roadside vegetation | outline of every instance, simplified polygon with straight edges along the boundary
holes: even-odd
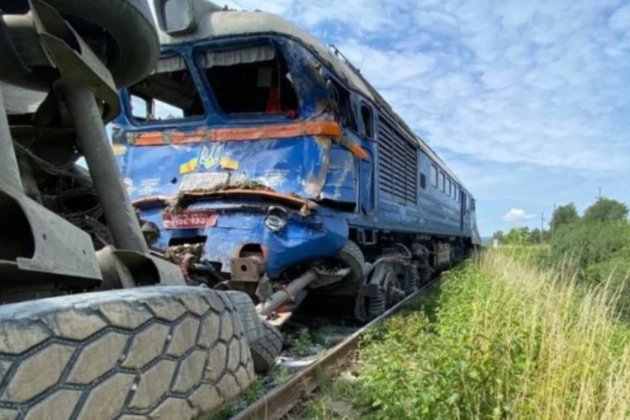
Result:
[[[585,288],[568,264],[545,269],[504,252],[491,250],[480,255],[464,267],[445,274],[437,289],[391,319],[364,341],[354,368],[329,385],[309,409],[307,416],[321,418],[554,418],[626,418],[630,412],[630,327],[618,318],[614,299],[607,282]]]
[[[607,284],[609,290],[620,294],[616,298],[618,308],[626,320],[630,321],[630,288],[627,284],[630,279],[630,223],[628,223],[628,208],[624,203],[602,197],[580,216],[572,203],[558,207],[553,214],[549,230],[541,232],[538,228],[531,231],[526,227],[513,228],[506,234],[500,231],[492,235],[501,245],[501,251],[516,258],[527,260],[545,268],[553,269],[561,265],[565,271],[573,272],[577,282],[587,287],[601,286]]]
[[[630,417],[630,228],[627,205],[605,198],[599,200],[580,216],[573,204],[557,207],[548,230],[516,228],[505,234],[498,232],[493,236],[501,242],[500,247],[483,251],[462,266],[443,274],[441,281],[430,291],[364,338],[352,367],[327,383],[315,399],[304,405],[299,417],[314,418],[382,419],[399,418],[492,418],[555,419],[559,418],[618,419]],[[307,353],[314,340],[306,330],[296,334],[290,345],[295,354]],[[251,397],[265,390],[259,382]]]
[[[630,289],[627,284],[630,277],[630,225],[627,220],[628,209],[625,205],[611,200],[603,199],[585,211],[583,216],[557,226],[550,241],[548,260],[554,263],[564,260],[568,265],[576,271],[578,280],[590,286],[608,284],[610,290],[619,291],[618,306],[626,320],[630,322]]]

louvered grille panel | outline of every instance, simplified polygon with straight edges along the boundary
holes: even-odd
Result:
[[[379,191],[388,193],[407,202],[416,204],[417,198],[417,148],[408,141],[383,117],[379,118],[378,134],[379,162],[378,166],[379,172]]]

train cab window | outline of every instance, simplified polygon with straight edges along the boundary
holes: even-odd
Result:
[[[357,119],[355,116],[355,109],[353,108],[349,91],[336,81],[332,79],[328,79],[326,85],[330,101],[335,107],[335,114],[341,124],[346,128],[354,132],[358,132],[358,127]]]
[[[298,100],[286,62],[280,51],[272,43],[226,50],[199,51],[197,58],[199,64],[203,70],[218,106],[225,114],[278,113],[283,113],[295,116],[298,109]]]
[[[142,122],[147,121],[181,119],[186,117],[183,109],[165,102],[146,96],[130,95],[130,100],[132,115],[136,120]]]
[[[420,185],[422,189],[426,189],[426,178],[425,174],[421,173],[420,174]]]
[[[433,187],[438,188],[438,171],[437,166],[433,164],[431,167],[431,183]]]
[[[148,76],[128,89],[129,98],[132,117],[138,122],[160,121],[200,117],[205,113],[199,93],[184,58],[179,55],[173,54],[161,57],[155,70]]]
[[[444,192],[446,192],[446,185],[445,176],[444,172],[440,172],[440,182],[441,190]]]
[[[372,139],[374,138],[373,122],[372,111],[370,107],[366,104],[362,104],[360,108],[361,126],[362,134],[365,138]]]

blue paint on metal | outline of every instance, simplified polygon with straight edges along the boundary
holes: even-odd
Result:
[[[277,192],[317,200],[319,191],[309,188],[309,183],[320,174],[326,175],[327,148],[319,143],[312,137],[302,137],[287,139],[268,139],[263,141],[213,142],[208,141],[191,144],[147,146],[129,146],[126,155],[126,166],[122,169],[124,177],[133,181],[133,186],[129,191],[131,199],[135,201],[148,196],[175,196],[179,190],[182,183],[190,174],[223,173],[229,175],[229,184],[236,186],[251,183],[263,185]],[[221,169],[221,162],[226,157],[238,165],[237,169],[225,170]],[[300,162],[299,166],[292,162]]]
[[[340,202],[353,203],[357,200],[356,191],[356,183],[357,169],[359,162],[349,151],[336,143],[331,149],[329,158],[330,162],[325,185],[321,192],[321,198],[328,199]]]
[[[279,201],[270,198],[232,197],[206,198],[189,205],[187,209],[215,209],[219,214],[217,225],[206,229],[163,230],[155,246],[163,250],[173,242],[205,236],[204,259],[222,264],[222,271],[228,272],[232,260],[244,244],[260,244],[266,251],[266,269],[271,278],[298,264],[334,256],[343,246],[351,228],[367,228],[453,237],[472,238],[476,230],[474,211],[430,184],[431,158],[418,147],[416,176],[425,175],[427,181],[424,190],[418,186],[416,203],[411,204],[389,194],[380,192],[378,186],[378,143],[387,140],[374,135],[369,140],[349,124],[344,126],[344,135],[352,138],[364,148],[370,157],[369,161],[360,161],[347,149],[328,138],[304,136],[283,139],[219,142],[208,139],[192,144],[135,146],[132,139],[144,132],[169,132],[197,134],[209,129],[259,126],[266,124],[307,121],[331,115],[332,109],[326,80],[334,80],[341,88],[346,85],[310,49],[291,38],[271,34],[267,36],[243,37],[195,42],[168,47],[163,53],[182,55],[200,92],[205,114],[202,118],[193,120],[137,122],[132,118],[128,94],[121,92],[123,112],[117,121],[130,141],[125,154],[118,159],[133,201],[155,196],[175,197],[190,175],[225,174],[228,187],[264,187],[280,194],[291,195],[322,203],[319,207],[310,210],[306,216],[292,211],[289,223],[281,232],[272,232],[264,224],[266,207]],[[297,115],[268,114],[226,115],[219,109],[203,72],[195,63],[195,50],[249,45],[262,39],[271,41],[284,56],[299,100]],[[369,104],[377,122],[379,115],[391,115],[391,111],[350,90],[348,94],[354,110],[361,104]],[[161,206],[142,209],[142,218],[163,226]],[[221,164],[225,157],[233,163],[230,170]],[[443,168],[442,162],[432,162]],[[356,112],[355,120],[362,117]]]
[[[189,210],[202,210],[211,209],[217,211],[218,215],[216,226],[202,229],[163,229],[154,246],[159,249],[166,249],[172,241],[190,238],[207,237],[204,246],[204,253],[210,261],[220,263],[222,271],[229,272],[231,260],[236,257],[243,246],[249,244],[261,245],[266,251],[266,271],[272,278],[278,276],[285,270],[297,264],[326,258],[336,254],[344,245],[348,236],[348,225],[345,220],[329,214],[316,214],[306,217],[300,215],[296,212],[290,212],[286,227],[278,232],[272,232],[264,224],[265,215],[261,207],[259,211],[244,208],[248,203],[235,204],[234,201],[213,201],[196,202],[188,207]],[[142,218],[163,227],[162,208],[150,208],[143,211]]]

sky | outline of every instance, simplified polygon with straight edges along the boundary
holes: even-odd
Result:
[[[596,200],[600,192],[603,196],[630,203],[630,1],[606,0],[491,1],[487,0],[429,0],[417,1],[367,0],[321,1],[295,0],[230,0],[223,2],[236,9],[256,9],[279,14],[326,43],[335,45],[357,67],[413,129],[429,143],[455,172],[477,199],[477,218],[482,237],[516,226],[540,227],[542,214],[546,226],[555,205],[574,202],[580,212]]]

